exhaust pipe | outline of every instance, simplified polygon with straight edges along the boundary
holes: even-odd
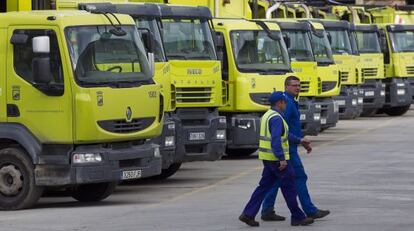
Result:
[[[278,9],[281,4],[280,2],[276,2],[274,5],[269,8],[266,12],[266,19],[271,19],[272,17],[272,13],[276,10]]]

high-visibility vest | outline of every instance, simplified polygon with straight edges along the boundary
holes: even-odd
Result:
[[[281,137],[281,145],[283,149],[285,160],[290,160],[289,149],[288,135],[289,133],[288,126],[286,122],[280,114],[276,111],[270,109],[262,116],[261,121],[260,133],[259,144],[259,159],[262,160],[277,161],[278,159],[274,154],[272,150],[271,143],[271,138],[272,140],[271,134],[269,128],[269,122],[272,117],[279,116],[282,120],[284,127],[284,133]]]

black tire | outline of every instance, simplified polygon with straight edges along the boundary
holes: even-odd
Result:
[[[370,117],[376,115],[378,111],[378,109],[372,108],[370,109],[364,109],[361,114],[361,117]]]
[[[244,156],[249,156],[258,150],[254,148],[247,148],[245,149],[226,149],[226,154],[229,156],[241,157]]]
[[[104,183],[89,184],[81,185],[77,186],[72,189],[72,197],[77,200],[81,202],[95,202],[103,200],[113,193],[117,185],[117,182],[106,182]]]
[[[34,166],[31,159],[29,157],[21,148],[7,148],[0,150],[0,210],[18,210],[32,207],[38,200],[42,194],[44,187],[36,186],[35,181]]]
[[[400,116],[404,114],[409,110],[411,105],[407,105],[407,106],[396,107],[388,108],[383,109],[384,113],[385,113],[390,116]]]
[[[180,168],[182,164],[183,163],[172,163],[169,168],[165,169],[162,169],[162,171],[160,175],[155,176],[151,177],[151,179],[160,180],[164,180],[170,177],[176,173]]]

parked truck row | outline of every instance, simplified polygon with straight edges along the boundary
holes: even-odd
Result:
[[[109,196],[120,181],[148,178],[165,179],[175,174],[183,163],[191,161],[216,161],[226,154],[230,156],[250,155],[257,150],[260,118],[269,106],[268,98],[272,91],[284,91],[284,80],[293,74],[301,79],[301,93],[298,99],[301,114],[302,130],[305,135],[315,135],[324,130],[335,126],[339,119],[350,119],[384,112],[393,116],[405,114],[413,100],[414,72],[410,70],[414,54],[412,34],[414,30],[408,9],[363,7],[359,6],[309,6],[298,2],[250,1],[100,0],[54,0],[55,10],[32,10],[31,1],[2,1],[0,17],[0,69],[3,77],[0,81],[1,120],[0,125],[0,210],[10,210],[28,208],[34,205],[43,192],[54,190],[66,190],[78,201],[99,201]]]

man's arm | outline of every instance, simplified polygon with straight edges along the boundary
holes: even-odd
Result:
[[[282,119],[278,116],[273,116],[269,121],[269,126],[271,134],[271,144],[272,150],[275,156],[280,160],[285,160],[284,153],[282,146],[281,137],[284,132],[284,129]]]

